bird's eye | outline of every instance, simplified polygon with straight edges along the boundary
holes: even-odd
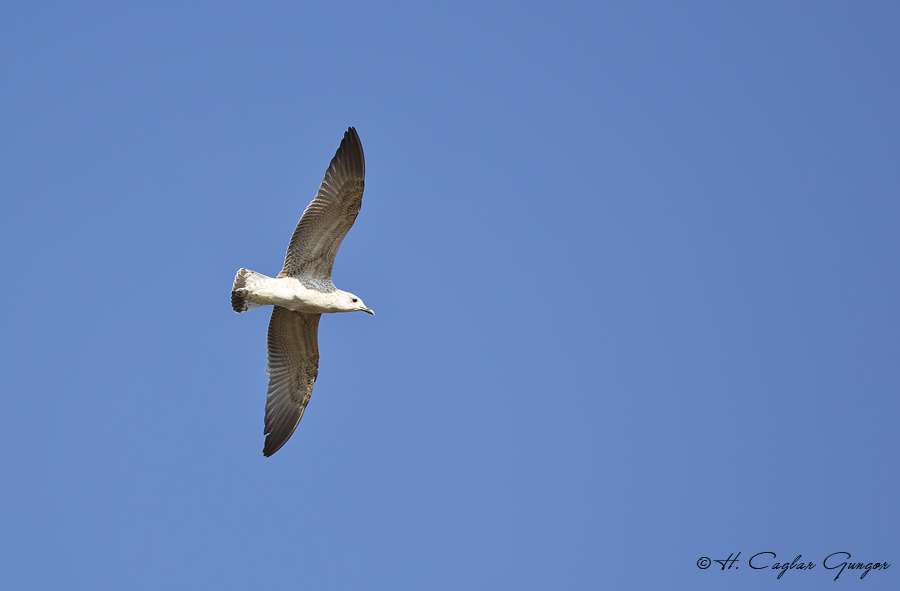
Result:
[[[358,299],[354,297],[355,298],[351,298],[352,302],[354,303],[358,302]]]

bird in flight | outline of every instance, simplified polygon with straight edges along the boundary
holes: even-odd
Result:
[[[266,305],[274,306],[267,335],[268,363],[266,370],[269,376],[265,416],[265,440],[263,453],[267,458],[279,450],[293,434],[309,401],[318,372],[319,353],[317,339],[318,324],[322,313],[361,311],[374,314],[356,295],[336,288],[332,281],[332,270],[337,250],[359,213],[364,189],[365,164],[363,150],[355,128],[349,127],[326,172],[317,194],[302,214],[289,243],[282,271],[274,278],[242,268],[237,272],[231,294],[232,308],[238,313]]]

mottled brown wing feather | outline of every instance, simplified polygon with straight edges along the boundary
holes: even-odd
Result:
[[[286,254],[284,267],[278,277],[293,276],[311,288],[326,292],[333,291],[332,272],[335,256],[342,241],[353,224],[360,210],[364,188],[365,166],[363,150],[356,130],[350,126],[327,170],[316,196],[305,210],[294,231]]]
[[[318,370],[319,354],[317,340],[317,330],[321,314],[306,314],[275,306],[270,321],[268,331],[268,367],[269,381],[266,405],[264,433],[266,437],[263,452],[265,456],[270,456],[280,449],[291,436],[296,428],[309,401]]]

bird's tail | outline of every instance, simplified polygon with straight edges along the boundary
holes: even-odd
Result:
[[[246,291],[244,288],[268,277],[262,274],[242,268],[237,273],[234,282],[231,294],[231,301],[234,311],[238,313],[256,308],[263,306],[246,298]]]

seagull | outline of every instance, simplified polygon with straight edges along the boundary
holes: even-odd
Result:
[[[267,335],[267,371],[269,378],[266,404],[263,455],[269,457],[281,448],[293,434],[309,402],[318,371],[319,356],[317,334],[322,313],[361,311],[375,315],[358,296],[336,288],[332,281],[332,269],[337,251],[360,211],[364,185],[365,167],[363,150],[356,129],[349,127],[326,172],[317,194],[304,211],[291,237],[282,271],[274,278],[242,268],[236,274],[231,294],[232,308],[238,313],[266,305],[274,306]]]

